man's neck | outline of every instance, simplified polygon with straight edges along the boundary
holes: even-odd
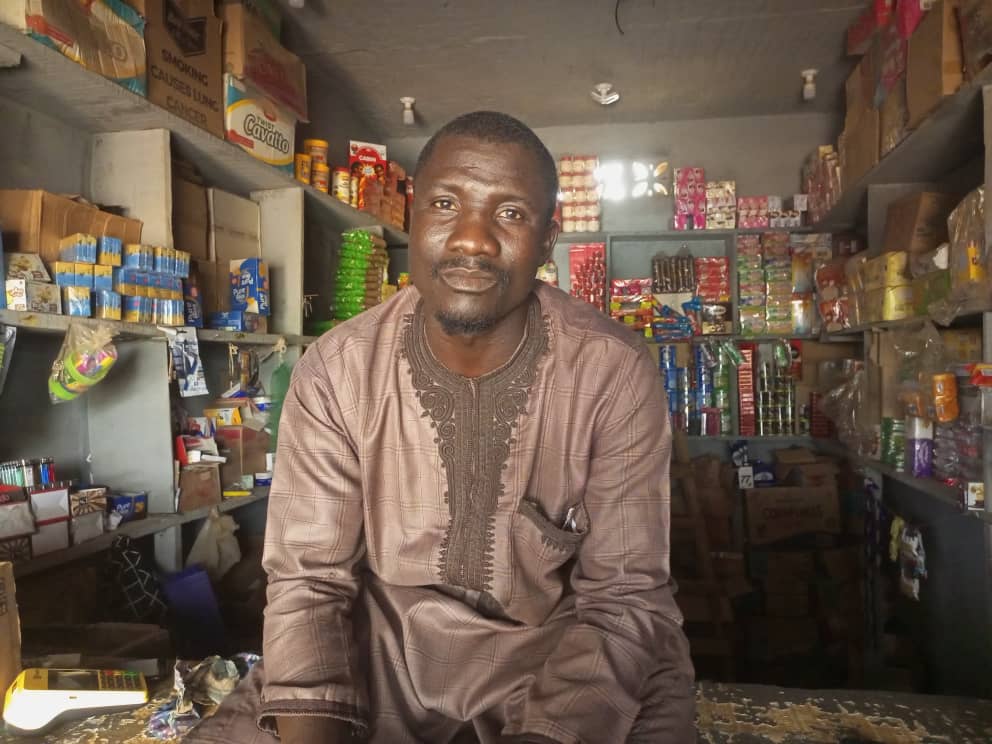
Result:
[[[479,334],[469,335],[450,335],[445,332],[436,317],[431,316],[425,317],[425,331],[428,345],[437,360],[452,373],[471,378],[480,377],[506,364],[518,349],[526,331],[530,303],[537,300],[532,297],[499,322],[494,328]]]

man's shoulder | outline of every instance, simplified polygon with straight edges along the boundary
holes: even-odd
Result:
[[[598,310],[590,304],[555,288],[546,285],[538,288],[538,296],[541,302],[543,311],[551,320],[553,332],[562,352],[569,350],[578,355],[586,353],[601,354],[605,351],[618,357],[636,356],[647,353],[646,343],[636,333]]]

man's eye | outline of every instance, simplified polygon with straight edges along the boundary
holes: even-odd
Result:
[[[431,202],[431,206],[438,209],[445,210],[449,210],[454,208],[454,204],[451,199],[443,198],[439,198]]]
[[[500,211],[499,216],[503,218],[515,221],[519,221],[524,219],[524,215],[522,211],[516,208],[508,207]]]

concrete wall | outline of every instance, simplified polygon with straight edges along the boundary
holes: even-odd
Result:
[[[27,109],[7,99],[0,98],[0,119],[3,123],[3,135],[0,139],[0,188],[34,189],[39,188],[62,193],[85,194],[88,181],[87,167],[89,156],[90,138],[88,134],[47,116]]]
[[[740,118],[543,128],[535,130],[555,156],[570,154],[596,154],[602,159],[668,159],[672,167],[685,166],[704,167],[710,180],[736,180],[739,195],[792,194],[799,190],[801,166],[808,154],[818,145],[836,141],[840,121],[824,113]],[[633,201],[605,204],[603,228],[607,231],[628,231],[669,229],[672,204],[671,198],[652,201]],[[411,169],[427,135],[387,141],[389,156]]]

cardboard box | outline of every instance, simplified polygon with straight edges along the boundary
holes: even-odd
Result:
[[[14,578],[13,564],[9,562],[0,562],[0,690],[6,691],[21,670],[21,636]],[[3,709],[5,696],[0,696],[0,713]]]
[[[230,74],[224,74],[224,126],[226,139],[258,159],[289,174],[294,170],[295,135],[297,119],[289,110],[279,105],[252,86]]]
[[[232,310],[266,316],[270,314],[271,306],[269,290],[269,275],[267,263],[257,258],[231,260],[229,266],[230,275],[231,305]]]
[[[118,513],[123,518],[121,523],[146,518],[148,511],[148,492],[121,492],[119,493],[108,494],[107,501],[108,512]]]
[[[261,258],[260,229],[260,211],[257,203],[216,188],[211,188],[207,190],[209,214],[209,242],[210,260],[224,263],[224,284],[228,281],[228,262],[235,259],[252,258]]]
[[[29,501],[13,501],[0,504],[0,538],[18,537],[32,534],[35,530],[34,518]]]
[[[307,121],[306,67],[298,57],[287,50],[274,38],[259,17],[239,4],[225,4],[222,9],[224,25],[224,72],[251,84],[278,105],[287,109],[299,120]]]
[[[909,118],[906,97],[906,80],[904,76],[896,81],[886,97],[879,110],[880,128],[880,137],[879,150],[880,158],[884,158],[888,153],[901,143],[909,133],[908,122]]]
[[[59,243],[62,238],[75,233],[82,233],[119,238],[126,243],[141,243],[142,221],[112,215],[65,197],[40,190],[0,190],[0,223],[2,227],[5,250],[40,254],[44,262],[58,261],[60,252]]]
[[[249,11],[255,14],[265,25],[273,37],[277,41],[281,38],[282,18],[282,13],[275,0],[219,0],[218,4],[241,4]]]
[[[210,247],[209,240],[210,224],[207,190],[204,186],[192,183],[173,174],[172,183],[173,207],[172,227],[173,231],[173,240],[175,248],[188,252],[193,260],[210,260]]]
[[[242,477],[266,471],[266,457],[270,444],[270,437],[263,431],[256,431],[245,426],[218,426],[215,438],[222,455],[227,456],[227,462],[221,465],[221,481],[224,488],[241,481]]]
[[[852,128],[858,124],[866,113],[874,109],[874,101],[876,74],[875,63],[875,55],[869,51],[861,60],[848,77],[845,86],[846,107],[845,112],[845,128]]]
[[[32,490],[29,495],[29,499],[34,516],[38,523],[66,519],[70,516],[69,492],[67,487],[41,487],[41,490]]]
[[[836,488],[802,488],[785,486],[746,490],[745,495],[747,522],[747,537],[751,544],[760,545],[772,543],[803,534],[824,532],[837,534],[841,532],[840,506]]]
[[[58,286],[53,284],[20,279],[8,279],[5,284],[5,300],[7,309],[29,312],[56,314],[61,314],[61,299]]]
[[[776,450],[774,454],[776,462],[780,465],[789,466],[812,464],[817,463],[817,457],[812,451],[804,447],[792,447],[790,448]]]
[[[215,14],[212,0],[128,0],[145,18],[144,38],[147,51],[148,83],[148,99],[154,103],[219,137],[223,137],[222,24]]]
[[[748,632],[748,644],[749,655],[753,658],[770,659],[788,655],[807,653],[817,648],[820,642],[818,623],[814,618],[790,618],[762,617],[753,619]]]
[[[60,550],[67,549],[70,545],[69,521],[68,517],[63,519],[38,524],[36,532],[31,535],[32,554],[36,557]]]
[[[748,554],[749,577],[762,583],[763,587],[769,591],[786,593],[798,591],[799,585],[811,583],[816,577],[816,552],[812,550],[754,550]]]
[[[827,461],[796,465],[788,465],[778,464],[775,469],[776,479],[780,484],[807,487],[835,487],[839,470],[835,463]]]
[[[78,516],[74,516],[70,521],[70,535],[72,544],[76,545],[104,534],[105,530],[105,514],[102,512],[91,512]]]
[[[229,331],[249,333],[259,333],[263,334],[268,332],[267,317],[254,313],[242,311],[227,311],[225,312],[212,312],[208,317],[207,327],[211,329]]]
[[[145,49],[143,37],[144,21],[136,10],[124,3],[95,0],[88,2],[67,2],[63,0],[6,0],[0,4],[0,22],[13,26],[48,46],[55,49],[87,69],[102,75],[141,96],[146,96],[146,78]]]
[[[203,314],[207,316],[213,313],[222,313],[230,310],[229,266],[228,262],[193,261],[191,269],[195,274],[200,291],[200,296]]]
[[[819,551],[818,558],[825,576],[834,581],[857,581],[861,578],[864,549],[862,545],[854,545],[844,547],[830,548]]]
[[[910,129],[914,129],[937,107],[944,97],[954,94],[963,82],[963,60],[961,39],[956,12],[957,0],[939,0],[925,16],[909,40],[907,63],[907,103]]]
[[[34,253],[27,253],[9,252],[3,257],[6,268],[6,279],[22,279],[40,282],[50,282],[51,278],[40,256]]]
[[[850,129],[845,129],[840,141],[842,191],[846,191],[855,184],[873,168],[878,164],[880,151],[880,116],[877,110],[866,111],[859,122]]]
[[[883,252],[905,251],[911,254],[923,254],[934,250],[941,244],[948,241],[947,219],[956,202],[950,195],[929,192],[918,192],[893,201],[888,207],[883,242]]]
[[[222,499],[220,475],[220,470],[217,464],[199,464],[187,466],[180,471],[179,487],[180,491],[178,510],[182,512],[190,511],[220,503]]]
[[[91,513],[105,513],[107,509],[107,488],[102,486],[98,486],[81,489],[70,494],[70,512],[73,517],[82,516]]]
[[[30,536],[20,536],[0,539],[0,561],[18,562],[32,559]]]

